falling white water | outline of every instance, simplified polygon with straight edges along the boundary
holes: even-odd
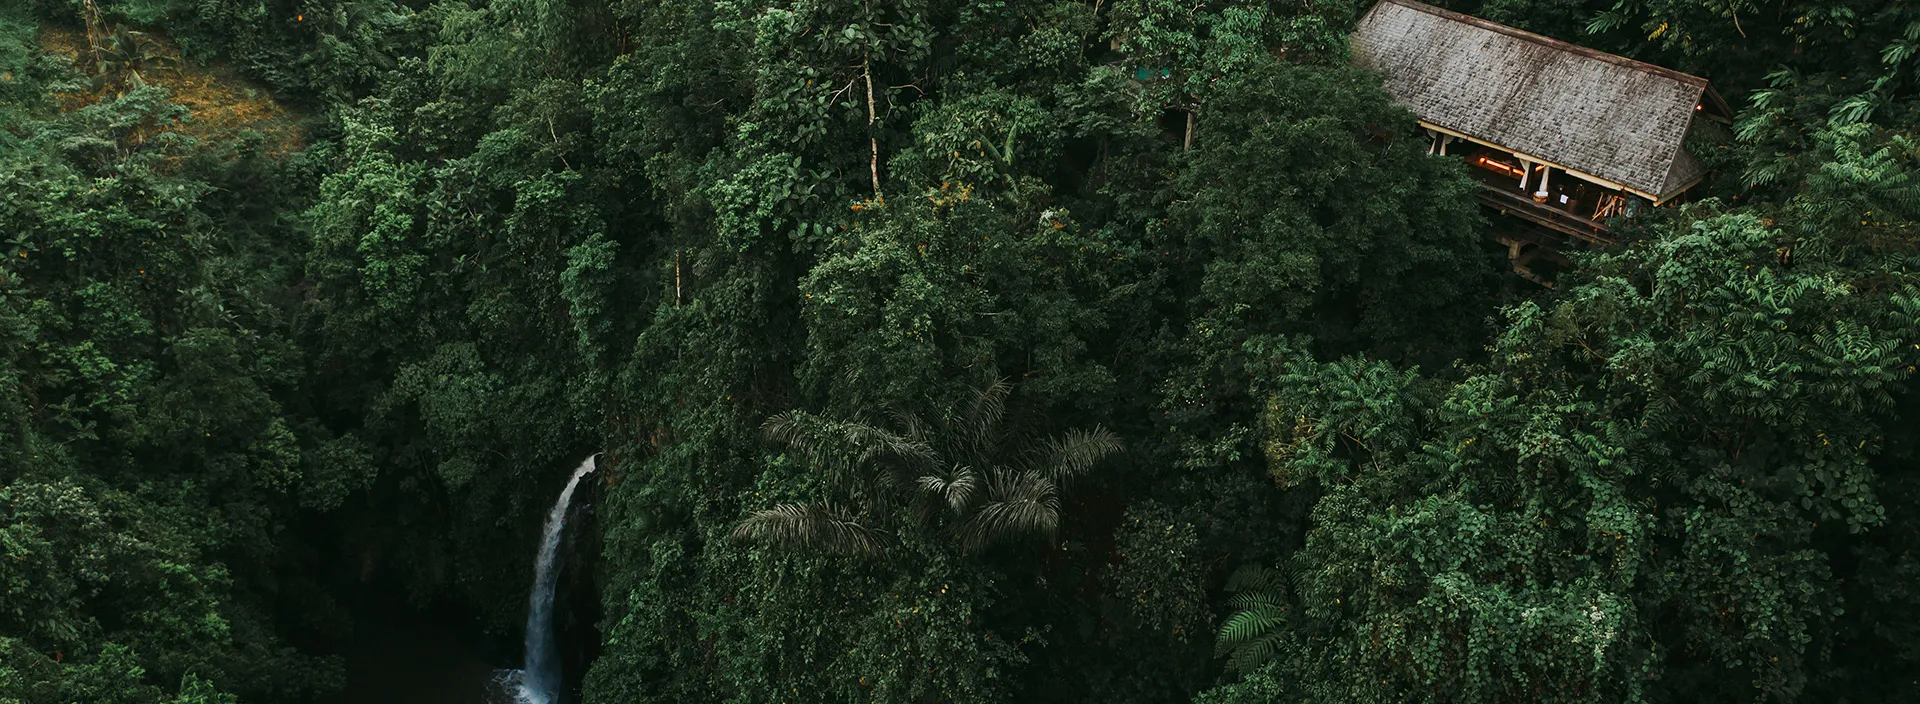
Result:
[[[525,639],[525,669],[503,671],[496,677],[496,687],[512,694],[515,704],[558,704],[561,682],[551,618],[555,594],[558,550],[571,498],[580,479],[596,469],[596,455],[587,458],[574,472],[551,510],[546,523],[535,566],[535,580],[530,597]]]

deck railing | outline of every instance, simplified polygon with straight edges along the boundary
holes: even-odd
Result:
[[[1563,210],[1540,203],[1512,190],[1483,182],[1478,197],[1485,204],[1537,224],[1591,243],[1610,244],[1613,240],[1603,223],[1568,213]]]

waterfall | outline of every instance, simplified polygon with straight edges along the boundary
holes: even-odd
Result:
[[[596,469],[596,455],[587,458],[573,473],[550,512],[546,522],[535,566],[535,580],[530,597],[525,639],[525,662],[523,671],[506,673],[504,683],[511,687],[517,704],[557,704],[561,686],[560,670],[551,620],[556,587],[558,549],[572,496],[580,479]]]

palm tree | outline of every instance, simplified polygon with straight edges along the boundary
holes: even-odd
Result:
[[[945,523],[964,551],[979,552],[998,543],[1021,538],[1051,538],[1058,532],[1060,489],[1123,447],[1117,435],[1102,428],[1069,431],[1014,452],[1003,420],[1012,385],[1001,379],[978,391],[956,415],[934,427],[915,415],[897,410],[891,413],[892,429],[862,421],[825,418],[798,409],[773,416],[762,428],[766,437],[798,452],[826,476],[831,487],[860,509],[858,516],[830,503],[783,504],[753,513],[733,530],[734,539],[787,548],[811,548],[838,554],[878,556],[884,552],[884,534],[866,526],[902,501],[910,502],[924,523]]]

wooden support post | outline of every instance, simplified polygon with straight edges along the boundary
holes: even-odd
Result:
[[[1525,159],[1520,159],[1522,169],[1522,173],[1520,181],[1520,188],[1524,193],[1529,185],[1533,164]]]
[[[1454,138],[1450,135],[1444,135],[1440,135],[1438,153],[1442,156],[1447,156],[1447,146]]]
[[[1549,185],[1552,168],[1551,166],[1547,166],[1542,169],[1542,177],[1539,184],[1539,189],[1535,194],[1536,200],[1542,200],[1549,196]]]

